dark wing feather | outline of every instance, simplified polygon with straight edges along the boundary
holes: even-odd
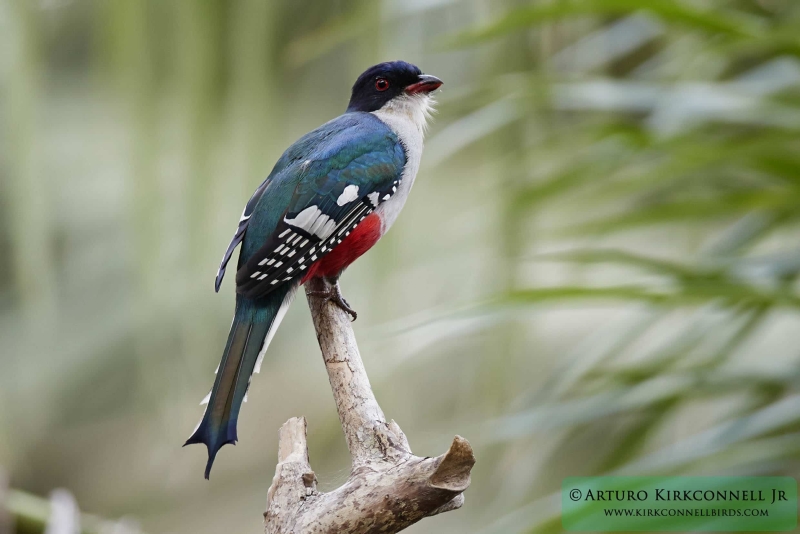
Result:
[[[257,189],[248,202],[242,214],[236,231],[224,255],[218,270],[215,281],[215,291],[218,292],[225,274],[227,265],[236,247],[243,241],[252,213],[266,188],[270,178],[268,177]]]

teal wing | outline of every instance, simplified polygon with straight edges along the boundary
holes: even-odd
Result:
[[[367,113],[348,113],[326,124],[302,138],[284,154],[271,174],[248,205],[243,216],[245,227],[238,240],[242,243],[236,280],[238,293],[249,298],[261,297],[288,282],[301,277],[310,266],[332,250],[359,222],[396,191],[405,163],[405,152],[395,134],[374,115]],[[229,251],[239,244],[232,242]]]

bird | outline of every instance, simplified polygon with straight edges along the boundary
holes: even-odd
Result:
[[[425,131],[435,104],[431,93],[444,84],[439,78],[424,73],[416,66],[404,61],[390,61],[370,67],[355,80],[346,112],[300,138],[286,150],[246,204],[233,237],[223,257],[215,278],[215,289],[218,293],[228,264],[235,249],[240,246],[236,276],[236,299],[234,316],[213,387],[201,404],[206,404],[204,416],[184,445],[205,444],[209,453],[204,475],[207,480],[220,447],[237,442],[237,422],[242,403],[246,398],[253,373],[259,372],[268,347],[301,284],[313,278],[322,278],[324,290],[308,293],[313,297],[330,301],[356,319],[357,314],[342,295],[338,278],[349,265],[370,249],[393,225],[405,203],[419,170]]]

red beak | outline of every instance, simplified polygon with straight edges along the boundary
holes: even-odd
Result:
[[[443,83],[440,79],[434,76],[422,74],[418,76],[419,81],[405,88],[406,92],[411,94],[420,93],[428,93],[433,91],[440,87]]]

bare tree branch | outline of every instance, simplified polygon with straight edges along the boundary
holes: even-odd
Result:
[[[319,493],[316,488],[316,477],[309,463],[305,418],[292,418],[280,428],[279,458],[274,479],[268,493],[265,527],[266,534],[344,533],[357,534],[398,532],[423,518],[459,508],[464,504],[463,492],[469,486],[471,469],[476,461],[468,440],[456,435],[447,453],[432,459],[413,456],[405,435],[394,420],[387,421],[374,396],[360,356],[348,315],[331,303],[309,295],[308,299],[315,328],[352,461],[351,473],[345,484],[330,493]],[[306,283],[306,292],[324,290],[323,281],[316,279]]]

